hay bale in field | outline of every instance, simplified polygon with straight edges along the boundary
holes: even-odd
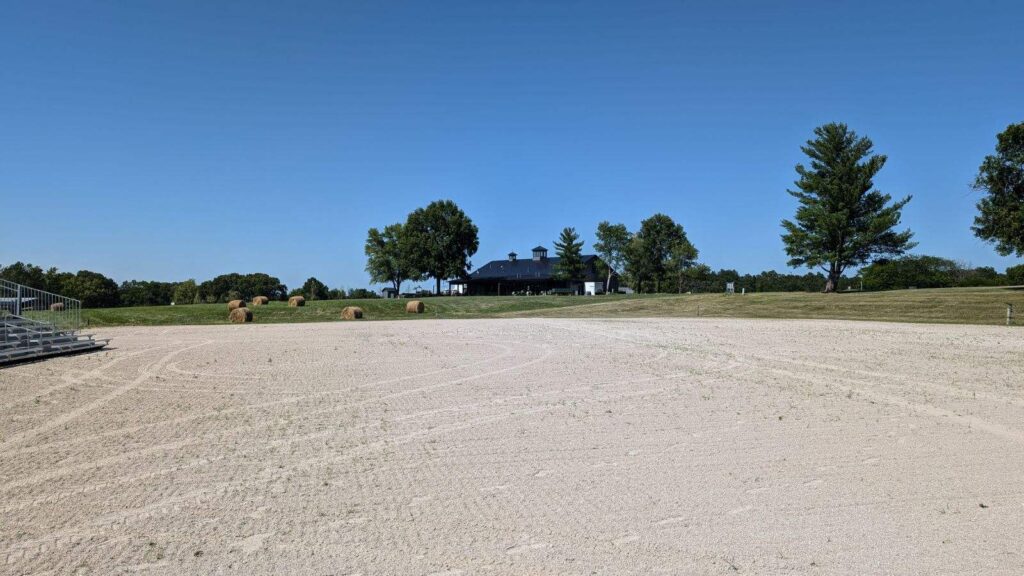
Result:
[[[344,320],[352,320],[359,319],[363,318],[363,312],[362,308],[353,306],[344,307],[341,313],[341,318]]]
[[[245,308],[247,303],[243,300],[232,300],[227,303],[229,311],[234,310],[240,308]]]
[[[252,306],[260,306],[265,305],[269,303],[269,298],[265,296],[257,296],[252,299]]]
[[[253,318],[253,312],[249,309],[244,307],[240,307],[231,310],[229,314],[229,320],[233,323],[245,323],[252,322]]]
[[[288,301],[288,306],[293,307],[301,307],[305,305],[305,298],[302,296],[291,296]]]
[[[52,311],[57,312],[66,310],[65,309],[65,304],[61,302],[55,302],[57,303],[53,303],[49,306],[49,310]]]
[[[420,314],[424,312],[425,306],[423,302],[418,300],[413,300],[406,304],[406,313]]]

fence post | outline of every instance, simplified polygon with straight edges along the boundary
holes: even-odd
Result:
[[[21,313],[22,285],[18,284],[16,290],[16,296],[14,308],[14,315],[19,316],[21,315]]]
[[[1007,304],[1006,321],[1006,325],[1008,326],[1012,325],[1013,319],[1013,304],[1009,303]]]

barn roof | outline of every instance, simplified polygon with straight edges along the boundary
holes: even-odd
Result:
[[[532,279],[541,280],[552,279],[560,258],[555,257],[538,260],[493,260],[470,274],[468,280],[528,280]],[[584,279],[590,281],[603,279],[597,271],[595,264],[601,261],[596,255],[583,255],[582,260],[586,270]]]

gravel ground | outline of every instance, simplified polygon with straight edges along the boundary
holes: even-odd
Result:
[[[301,574],[1023,574],[1024,553],[1024,332],[994,327],[771,320],[480,320],[110,329],[99,336],[115,338],[109,351],[0,369],[0,573]]]

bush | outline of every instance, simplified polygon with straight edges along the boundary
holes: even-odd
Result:
[[[118,287],[115,281],[101,274],[89,271],[82,270],[67,280],[63,295],[80,300],[84,308],[96,308],[115,307],[120,303]]]
[[[1006,285],[1007,281],[1006,277],[998,272],[993,267],[980,267],[972,269],[965,269],[957,282],[955,286],[964,287],[998,286]]]
[[[0,277],[11,282],[37,289],[51,291],[47,281],[46,274],[40,267],[31,264],[19,262],[6,266],[0,266]]]
[[[1006,276],[1010,285],[1019,286],[1024,284],[1024,264],[1006,268]]]
[[[878,261],[864,268],[861,273],[866,290],[885,290],[915,288],[930,288],[949,287],[957,285],[959,279],[964,277],[964,270],[955,262],[948,259],[931,256],[906,256],[901,258]]]
[[[329,291],[326,285],[314,277],[310,277],[303,285],[300,295],[302,295],[309,300],[324,300],[329,299]]]
[[[826,284],[826,277],[821,273],[792,274],[784,274],[774,271],[766,271],[756,274],[739,274],[736,270],[724,269],[715,272],[703,264],[697,264],[682,272],[681,291],[697,293],[720,293],[725,291],[727,282],[735,282],[735,289],[738,293],[744,290],[748,292],[821,292]],[[853,283],[853,279],[842,277],[836,290],[848,290]],[[620,286],[627,285],[620,282]]]
[[[1007,284],[1007,277],[991,267],[982,267],[972,268],[969,264],[956,262],[952,260],[933,256],[912,256],[876,262],[862,270],[865,288],[871,290],[881,290],[915,288],[971,287],[1000,286]]]
[[[233,295],[248,301],[255,296],[266,296],[272,300],[282,300],[286,298],[287,288],[277,278],[264,273],[241,274],[233,273],[218,276],[199,285],[198,290],[201,299],[210,302],[225,302],[235,298],[228,298]]]
[[[177,284],[168,282],[146,281],[138,281],[133,280],[123,282],[119,288],[121,306],[144,306],[169,305],[173,299]]]
[[[173,302],[180,305],[200,303],[197,284],[192,278],[178,284],[175,288],[173,294]]]

